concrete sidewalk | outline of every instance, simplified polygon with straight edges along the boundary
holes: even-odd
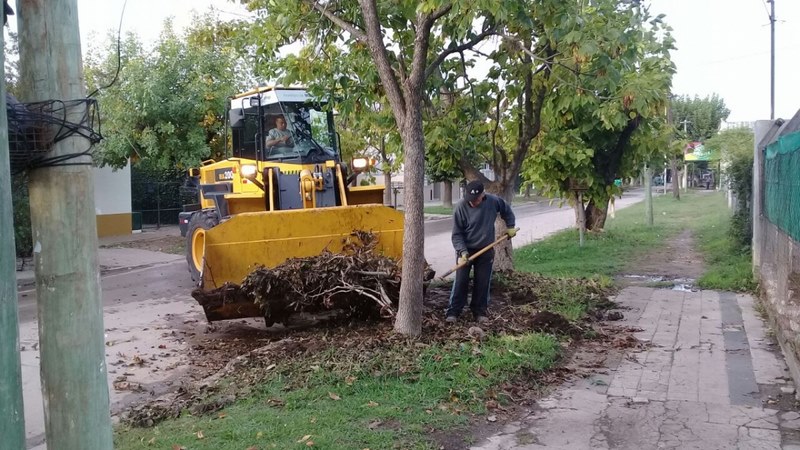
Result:
[[[800,413],[796,412],[795,390],[782,357],[767,335],[764,322],[756,315],[752,296],[712,291],[689,292],[629,286],[616,300],[630,310],[625,312],[627,325],[642,329],[635,336],[646,344],[644,350],[629,350],[622,360],[587,378],[567,383],[550,396],[540,401],[538,409],[472,448],[477,450],[580,449],[800,449]]]
[[[185,256],[125,247],[112,247],[117,244],[124,244],[129,242],[155,240],[170,236],[180,237],[178,226],[165,226],[158,229],[146,230],[140,233],[99,239],[98,258],[99,267],[102,274],[115,271],[149,266],[181,260],[185,258]],[[32,258],[27,258],[24,262],[17,260],[17,267],[23,269],[16,272],[17,285],[19,290],[27,289],[35,285],[35,279]]]

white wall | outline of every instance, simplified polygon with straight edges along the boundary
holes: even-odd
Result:
[[[114,172],[110,167],[98,168],[94,168],[94,189],[96,214],[101,215],[131,213],[132,208],[131,199],[131,184],[130,163],[121,169]]]

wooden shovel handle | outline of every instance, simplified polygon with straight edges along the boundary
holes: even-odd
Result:
[[[509,238],[508,234],[504,233],[501,237],[497,238],[494,242],[488,245],[487,246],[471,255],[466,262],[460,263],[448,271],[439,278],[443,279],[451,274],[464,267],[477,258],[500,243],[508,239]]]

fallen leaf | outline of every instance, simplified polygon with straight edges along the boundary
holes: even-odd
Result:
[[[328,395],[331,399],[337,401],[341,400],[341,397],[338,395],[332,392],[329,392]]]
[[[310,423],[316,423],[317,419],[316,417],[312,417],[310,420]]]
[[[204,435],[202,430],[201,430],[197,432],[196,435],[198,439],[204,439]]]
[[[488,371],[487,371],[481,366],[479,366],[477,372],[476,371],[477,375],[478,375],[485,378],[489,376],[490,375]]]
[[[357,379],[358,378],[352,376],[348,376],[344,378],[347,385],[352,385]]]
[[[496,409],[500,406],[499,405],[496,400],[489,400],[485,403],[485,407],[488,409]]]
[[[271,364],[264,370],[268,371],[274,369],[276,366],[276,364]]]
[[[309,434],[304,436],[295,442],[300,443],[307,441],[311,438],[312,435]]]
[[[379,420],[373,420],[368,424],[368,428],[372,430],[373,430],[380,426],[383,422]]]
[[[256,438],[259,439],[261,439],[263,436],[263,432],[260,432],[260,431],[256,434]]]
[[[172,450],[186,450],[185,447],[182,446],[177,444],[173,444],[172,446]]]
[[[151,445],[155,443],[156,439],[155,437],[151,438],[147,443],[147,445]]]
[[[165,344],[161,344],[157,347],[160,349],[165,349],[167,348]]]
[[[379,404],[373,401],[369,401],[366,406],[370,407],[374,407],[379,406]]]
[[[309,440],[309,441],[306,442],[306,446],[311,447],[314,445],[314,442]]]
[[[245,450],[259,450],[258,447],[254,446],[250,446],[252,447],[249,447]]]
[[[222,414],[221,412],[218,416],[219,419],[223,419],[223,418],[227,417],[227,414],[223,412]]]
[[[497,417],[494,415],[489,415],[486,420],[490,422],[495,422],[497,421]]]

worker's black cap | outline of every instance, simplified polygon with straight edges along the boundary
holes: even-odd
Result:
[[[466,201],[472,202],[476,200],[484,191],[484,186],[479,180],[475,180],[468,183],[466,187],[465,195]]]

